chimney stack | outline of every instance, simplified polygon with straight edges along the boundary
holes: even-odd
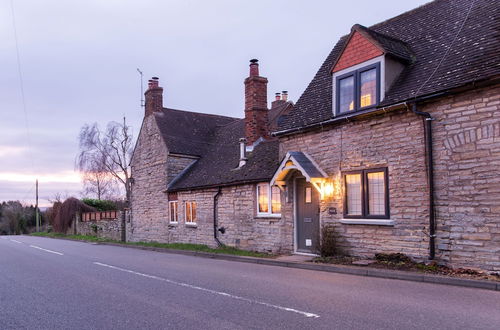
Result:
[[[148,82],[148,88],[145,93],[145,116],[149,116],[155,112],[161,112],[163,109],[163,88],[159,86],[159,77],[152,77]]]
[[[247,142],[251,147],[259,138],[269,138],[267,98],[267,78],[259,76],[259,66],[257,58],[250,60],[250,70],[249,77],[245,79],[244,83],[245,87],[245,134]]]

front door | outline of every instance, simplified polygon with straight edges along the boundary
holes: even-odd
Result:
[[[297,178],[296,182],[296,236],[297,252],[316,253],[317,246],[319,238],[319,194],[312,184],[308,182],[303,178]]]

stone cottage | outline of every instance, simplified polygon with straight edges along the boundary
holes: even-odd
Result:
[[[499,37],[500,20],[497,1],[437,0],[370,27],[355,24],[349,33],[339,40],[295,105],[281,99],[267,111],[266,79],[259,76],[257,62],[251,62],[249,76],[245,81],[245,119],[198,114],[162,108],[161,89],[153,79],[146,94],[146,115],[132,162],[133,189],[132,206],[133,240],[150,240],[215,244],[219,242],[248,249],[277,252],[315,253],[323,227],[328,226],[335,231],[339,246],[350,255],[370,257],[379,252],[402,252],[416,259],[433,259],[453,267],[473,267],[490,271],[500,271],[500,92]]]
[[[279,162],[279,140],[270,136],[270,132],[277,129],[277,119],[291,110],[293,103],[287,100],[287,92],[277,93],[270,109],[267,105],[267,79],[259,75],[259,65],[257,60],[251,60],[249,77],[245,79],[245,107],[243,119],[163,108],[163,90],[159,85],[157,77],[150,80],[145,96],[145,116],[131,163],[133,183],[131,206],[132,212],[129,239],[135,241],[186,242],[212,245],[225,244],[254,250],[278,252],[290,251],[291,247],[292,225],[280,217],[281,195],[278,186],[270,187],[269,183]]]

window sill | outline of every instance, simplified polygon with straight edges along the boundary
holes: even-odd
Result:
[[[394,226],[395,222],[394,220],[388,219],[342,219],[341,218],[340,223],[345,224],[349,224],[370,225],[390,226]]]
[[[197,224],[195,223],[185,223],[185,226],[188,227],[193,228],[197,228]]]
[[[180,223],[176,222],[169,222],[169,224],[168,225],[173,227],[178,225]]]
[[[257,219],[273,219],[278,220],[282,218],[281,214],[258,214],[254,217]]]

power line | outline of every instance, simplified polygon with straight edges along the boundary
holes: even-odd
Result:
[[[16,24],[14,7],[13,0],[11,0],[10,3],[11,4],[12,22],[14,35],[16,50],[17,66],[19,78],[20,86],[20,90],[22,102],[22,106],[24,114],[25,120],[25,126],[27,134],[28,151],[31,163],[32,169],[36,173],[33,153],[31,135],[29,127],[28,116],[25,98],[24,83],[21,66],[21,62],[19,48]]]
[[[442,58],[440,60],[438,64],[431,74],[418,89],[415,93],[414,96],[416,98],[422,89],[434,75],[437,71],[448,54],[451,49],[457,38],[460,34],[468,18],[472,8],[475,2],[475,1],[476,0],[472,1],[465,18],[462,22],[462,23],[458,31],[454,37],[454,38],[450,44]]]

